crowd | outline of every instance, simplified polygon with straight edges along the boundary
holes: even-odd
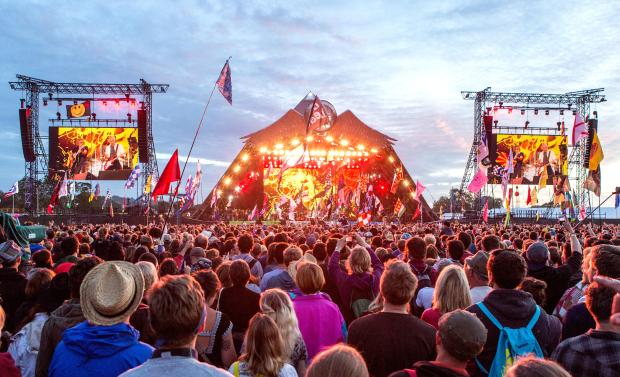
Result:
[[[289,225],[186,225],[170,227],[164,234],[156,223],[149,226],[107,225],[50,225],[45,241],[23,248],[0,232],[0,329],[3,335],[0,350],[0,376],[181,376],[308,377],[509,376],[620,376],[620,227],[616,225],[583,226],[575,230],[569,223],[553,225],[536,224],[511,226],[447,223],[425,224],[379,224],[363,226],[293,224]]]

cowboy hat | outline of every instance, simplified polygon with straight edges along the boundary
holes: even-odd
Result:
[[[120,323],[125,320],[134,312],[141,302],[144,290],[144,278],[139,267],[131,263],[123,261],[110,261],[94,267],[85,277],[80,288],[80,301],[84,317],[92,324],[97,325],[108,326]]]

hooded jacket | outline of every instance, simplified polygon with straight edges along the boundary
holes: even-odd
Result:
[[[139,333],[132,327],[126,323],[122,323],[110,326],[102,326],[92,325],[85,321],[66,331],[54,354],[49,370],[49,377],[95,376],[100,377],[115,377],[122,373],[143,363],[152,356],[153,348],[147,344],[139,342]]]
[[[48,377],[48,369],[56,348],[66,330],[85,320],[80,305],[79,299],[72,299],[61,306],[53,312],[43,327],[41,334],[41,340],[36,363],[36,377]]]
[[[493,289],[482,302],[504,327],[519,328],[527,326],[534,313],[537,304],[529,293],[511,289]],[[533,332],[545,356],[549,357],[555,348],[559,344],[562,327],[560,320],[556,317],[546,314],[542,309],[540,317],[534,327]],[[466,310],[475,314],[480,319],[487,329],[487,339],[482,351],[477,358],[488,371],[496,352],[499,335],[499,330],[476,305],[472,305]],[[478,372],[475,366],[470,370]]]
[[[6,314],[5,330],[12,333],[19,320],[15,315],[18,308],[25,300],[25,289],[27,282],[26,277],[15,268],[0,268],[0,295],[2,306]]]
[[[353,291],[356,290],[362,293],[371,292],[374,299],[378,294],[379,290],[380,279],[384,268],[382,263],[371,248],[367,248],[371,259],[372,273],[354,273],[350,275],[341,269],[339,264],[340,256],[340,251],[334,251],[330,258],[328,266],[328,272],[338,288],[339,293],[342,301],[343,314],[348,323],[353,319],[353,314],[351,308],[351,302]]]
[[[547,313],[551,314],[561,298],[563,294],[569,287],[569,283],[574,273],[580,270],[582,262],[582,253],[573,253],[567,260],[565,264],[557,268],[543,264],[536,265],[532,263],[528,263],[528,276],[544,281],[547,285],[546,291],[546,298],[544,308]]]

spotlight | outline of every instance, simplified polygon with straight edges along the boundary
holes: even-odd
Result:
[[[130,95],[131,94],[125,94],[126,100],[129,101]]]
[[[79,103],[77,102],[79,101],[75,100],[73,101],[74,105],[77,105]]]
[[[598,116],[598,114],[596,110],[594,112],[593,110],[593,115],[596,119]]]
[[[570,102],[567,106],[568,109],[570,110],[572,106],[572,105]]]
[[[530,123],[531,122],[527,121],[525,123],[525,127],[523,128],[527,129]]]
[[[494,120],[494,122],[493,122],[495,127],[497,127],[498,123],[498,120]]]
[[[501,100],[499,103],[500,108],[503,107],[503,103]]]
[[[564,115],[564,111],[562,108],[559,113],[561,114],[559,115]]]
[[[57,120],[61,120],[61,113],[59,112],[56,113]]]
[[[48,100],[47,99],[43,99],[43,105],[46,106],[48,105]]]
[[[117,109],[120,107],[120,102],[117,98],[115,101],[115,105]]]
[[[58,106],[62,106],[62,100],[58,99],[57,102]]]
[[[549,109],[545,110],[545,115],[548,116],[549,114],[549,110],[547,110]]]
[[[96,113],[91,113],[91,116],[92,120],[96,121],[96,115],[97,117]]]
[[[523,109],[521,109],[520,113],[522,114],[520,115],[525,115],[525,110]]]
[[[514,110],[512,108],[508,108],[508,114],[512,114],[512,110]]]
[[[486,110],[487,114],[489,114],[491,112],[492,108],[491,107],[487,107]]]
[[[145,109],[144,104],[144,102],[142,101],[140,101],[140,107],[143,111]]]
[[[561,124],[562,124],[559,120],[556,124],[557,124],[557,129],[559,132],[561,128]]]
[[[107,106],[107,101],[104,100],[102,103],[104,108],[105,107]]]
[[[129,123],[133,122],[132,121],[132,117],[131,113],[127,113],[127,118]]]
[[[20,107],[23,109],[25,106],[25,99],[20,99]]]
[[[574,117],[577,113],[577,111],[575,110],[574,111],[573,109],[572,114]]]
[[[536,109],[538,108],[534,109],[534,114],[537,115],[538,115],[538,109]]]
[[[52,100],[53,96],[53,94],[52,93],[48,93],[49,100]]]

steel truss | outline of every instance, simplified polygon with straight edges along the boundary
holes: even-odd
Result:
[[[585,120],[590,113],[590,103],[596,103],[605,102],[604,88],[591,89],[560,94],[524,93],[502,92],[492,92],[490,86],[481,91],[461,91],[462,99],[474,101],[474,137],[466,165],[459,192],[464,193],[468,184],[472,180],[478,166],[477,153],[484,130],[483,117],[487,108],[499,105],[505,107],[511,107],[515,109],[545,109],[549,107],[536,107],[536,105],[554,105],[557,110],[563,109],[570,110],[573,105]],[[584,166],[587,144],[587,138],[583,138],[573,147],[569,156],[568,167],[569,178],[575,196],[574,201],[579,205],[590,205],[589,191],[584,188],[584,183],[587,177],[588,171]],[[480,211],[483,205],[481,199],[481,192],[478,192],[474,204],[475,210]],[[533,133],[528,129],[522,128],[523,133]]]
[[[142,96],[143,107],[146,112],[146,125],[147,129],[149,162],[143,165],[142,169],[143,175],[142,190],[146,182],[146,177],[152,174],[158,179],[159,175],[152,132],[152,95],[158,93],[166,93],[169,88],[169,84],[150,84],[141,78],[139,84],[103,83],[63,83],[44,80],[17,74],[17,81],[8,82],[12,90],[22,90],[25,94],[25,105],[31,109],[30,119],[34,140],[35,161],[25,163],[25,191],[24,195],[25,209],[30,213],[39,213],[38,193],[40,182],[48,175],[48,157],[39,130],[39,98],[40,94],[46,94],[45,100],[60,99],[59,94],[101,95],[119,96],[124,95],[127,99],[132,96]],[[87,96],[81,99],[92,99]],[[115,97],[109,100],[114,101]]]

